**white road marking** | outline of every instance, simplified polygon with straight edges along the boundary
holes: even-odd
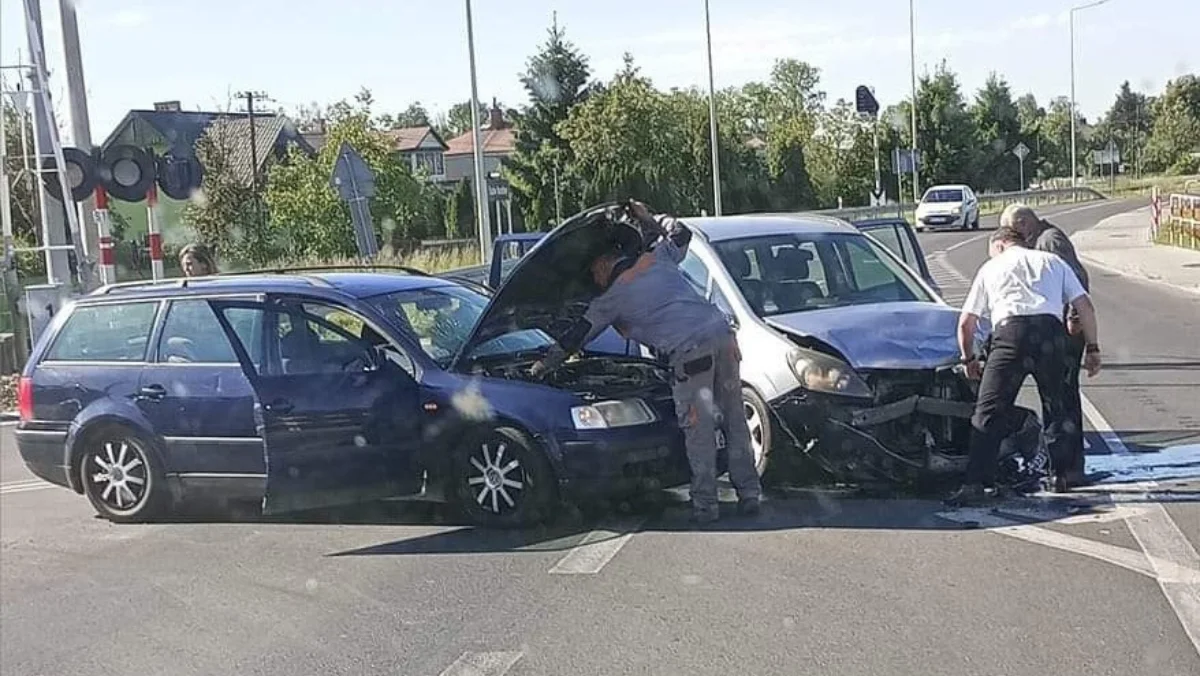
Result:
[[[55,487],[54,484],[38,479],[25,480],[1,483],[0,486],[0,495],[41,490]]]
[[[524,654],[518,651],[504,651],[502,652],[465,652],[453,663],[441,672],[440,676],[504,676]]]
[[[1083,412],[1106,445],[1113,454],[1124,455],[1131,453],[1123,442],[1089,399],[1081,392],[1081,400]]]
[[[1141,513],[1128,513],[1124,521],[1154,569],[1158,584],[1196,650],[1200,654],[1200,555],[1179,528],[1161,503],[1149,502]],[[1110,436],[1120,446],[1109,446],[1113,453],[1129,452],[1108,422],[1097,409],[1084,399],[1084,412],[1095,428],[1102,431],[1102,437],[1108,444]],[[1144,482],[1147,493],[1158,485],[1154,482]]]
[[[645,521],[640,519],[621,527],[593,530],[584,537],[580,544],[573,548],[550,569],[550,574],[595,574],[600,572],[604,567],[632,537]]]

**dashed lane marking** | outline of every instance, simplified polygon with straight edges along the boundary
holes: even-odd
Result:
[[[500,652],[465,652],[447,668],[441,672],[440,676],[502,676],[508,672],[524,654],[518,651],[502,651]]]
[[[550,574],[595,574],[600,572],[616,555],[640,528],[644,520],[639,519],[628,523],[615,525],[611,528],[593,530],[584,537],[580,544],[573,548],[550,569]]]

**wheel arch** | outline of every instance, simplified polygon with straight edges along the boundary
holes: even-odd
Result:
[[[67,439],[68,457],[68,481],[72,490],[79,494],[83,494],[83,479],[81,473],[81,460],[86,446],[103,432],[114,428],[125,428],[146,442],[147,451],[154,454],[161,467],[166,468],[165,457],[160,439],[150,431],[149,426],[132,419],[113,413],[104,413],[90,417],[87,421],[72,427]]]

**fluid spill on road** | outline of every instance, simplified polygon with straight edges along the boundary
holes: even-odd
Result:
[[[1086,470],[1088,475],[1097,477],[1096,482],[1103,484],[1200,478],[1200,444],[1166,447],[1156,452],[1104,455],[1091,455],[1086,457]]]

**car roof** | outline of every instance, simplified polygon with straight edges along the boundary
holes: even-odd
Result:
[[[858,234],[858,229],[841,219],[814,214],[776,215],[756,214],[716,217],[685,218],[681,219],[687,226],[697,231],[708,241],[720,241],[750,237],[759,237],[786,234],[802,233],[809,234]]]
[[[321,272],[289,274],[281,273],[216,275],[211,277],[185,278],[115,284],[103,287],[81,298],[80,302],[99,301],[110,299],[147,300],[213,294],[314,292],[322,296],[347,296],[360,299],[394,292],[455,285],[455,282],[438,277],[390,272]]]
[[[969,188],[964,184],[941,184],[939,185],[930,186],[926,191],[927,192],[934,190],[945,189],[958,189],[960,190]]]

